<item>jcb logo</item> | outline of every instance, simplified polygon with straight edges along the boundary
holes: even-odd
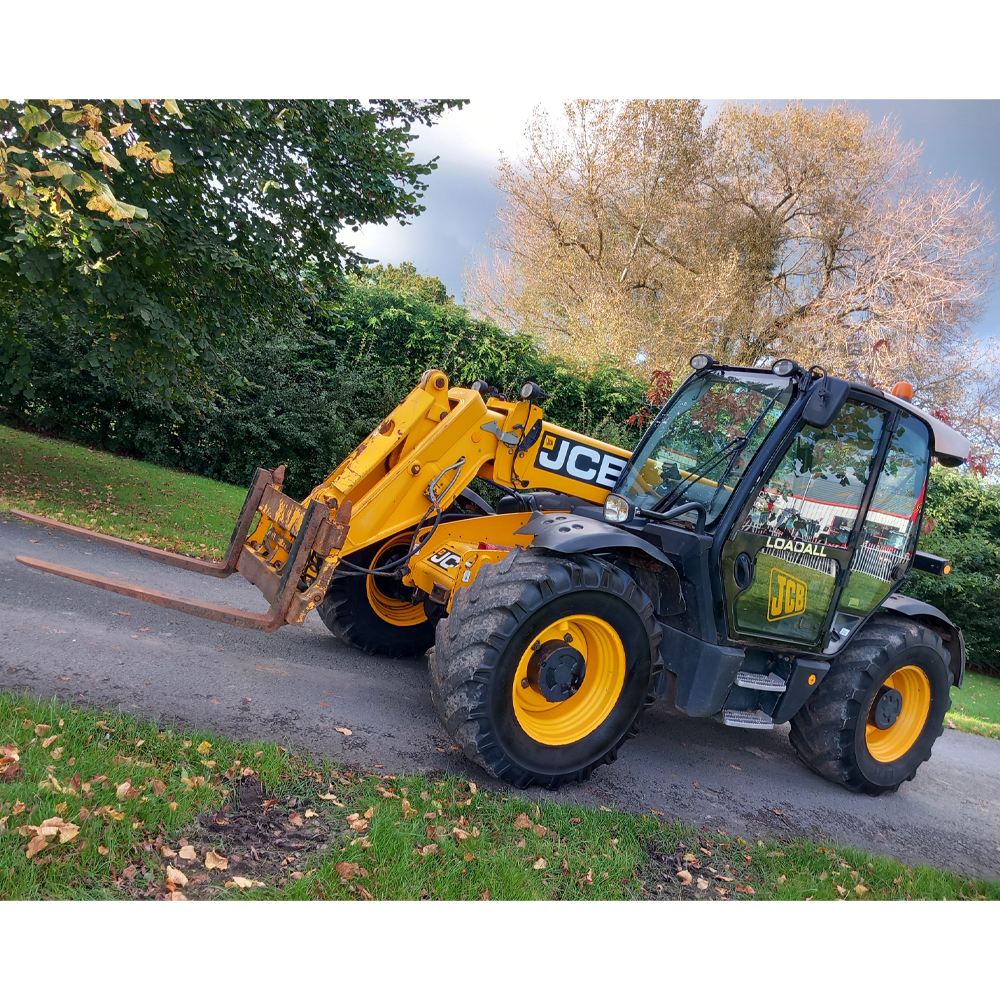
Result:
[[[768,622],[803,614],[806,608],[809,584],[774,567],[771,571],[767,616]]]
[[[563,475],[580,481],[592,483],[607,489],[612,489],[626,466],[626,459],[579,442],[550,433],[545,433],[535,463],[536,467]]]
[[[449,571],[458,567],[462,561],[461,556],[447,549],[442,549],[431,556],[429,560],[432,564],[436,565],[445,571]]]

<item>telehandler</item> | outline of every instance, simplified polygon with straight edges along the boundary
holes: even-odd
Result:
[[[368,652],[398,657],[428,653],[433,701],[449,733],[471,760],[518,787],[579,781],[615,757],[647,704],[664,696],[681,712],[738,727],[765,730],[791,720],[791,743],[807,766],[830,780],[872,795],[894,790],[928,758],[966,664],[962,632],[939,609],[896,593],[912,569],[946,575],[948,561],[916,550],[931,459],[958,466],[971,450],[964,436],[914,406],[909,383],[884,392],[781,359],[770,368],[737,368],[697,354],[691,374],[652,421],[634,454],[545,421],[540,403],[549,397],[531,381],[512,402],[484,382],[452,388],[442,371],[429,370],[400,405],[300,504],[281,492],[284,468],[257,471],[223,560],[213,562],[155,549],[21,512],[31,521],[219,578],[238,571],[265,595],[270,609],[263,613],[204,603],[21,556],[26,566],[211,619],[269,631],[302,621],[314,607],[335,636]],[[494,508],[470,488],[476,478],[496,485],[503,494]]]

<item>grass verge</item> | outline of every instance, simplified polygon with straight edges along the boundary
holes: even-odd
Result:
[[[1000,678],[996,678],[967,672],[964,679],[962,689],[952,689],[952,707],[945,718],[954,728],[1000,740]]]
[[[195,475],[113,455],[0,425],[0,512],[16,508],[149,545],[214,558],[222,557],[247,490]]]
[[[212,734],[175,732],[128,716],[0,693],[0,899],[177,899],[184,898],[341,899],[1000,899],[1000,882],[966,878],[923,866],[911,867],[863,852],[799,839],[750,843],[719,830],[701,830],[649,816],[523,799],[479,789],[476,784],[452,776],[361,774],[293,754],[275,743],[238,743]]]

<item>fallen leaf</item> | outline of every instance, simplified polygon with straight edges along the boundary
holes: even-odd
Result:
[[[365,819],[372,819],[374,812],[374,807],[369,807],[364,814]]]
[[[46,847],[48,846],[48,836],[38,835],[31,839],[27,847],[25,856],[28,860],[36,855]]]
[[[234,876],[232,880],[225,883],[225,888],[238,888],[245,889],[253,887],[262,887],[264,883],[239,876]]]
[[[478,790],[476,782],[470,782],[469,787],[470,795],[476,795]]]
[[[401,801],[402,814],[404,819],[410,819],[417,816],[417,811],[413,808],[408,800],[404,798]]]
[[[44,734],[50,730],[51,726],[44,724],[37,724],[34,728],[34,732],[36,736],[40,736]]]
[[[61,734],[56,733],[56,734],[46,738],[41,741],[41,745],[43,748],[47,748],[54,742],[58,739]]]
[[[161,856],[165,858],[172,858],[177,856],[177,852],[170,848],[167,844],[163,844],[160,849]]]
[[[420,796],[421,800],[425,801],[429,801],[431,799],[431,795],[429,791],[425,790],[420,792]]]
[[[543,869],[548,865],[544,857],[539,856],[532,866],[535,871]]]
[[[212,747],[211,743],[207,741],[202,741],[196,749],[197,752],[202,755],[206,755],[210,751]]]
[[[337,732],[339,732],[345,736],[353,736],[353,731],[346,727],[341,727],[337,726],[339,727],[334,727]]]
[[[947,724],[948,728],[953,730],[958,729],[956,725],[952,720],[948,719]]]
[[[178,853],[180,858],[187,860],[197,860],[197,854],[195,848],[190,844],[182,847]]]
[[[726,882],[730,882],[734,881],[734,878],[727,876],[718,874],[713,877],[717,880],[720,880]]]
[[[755,890],[750,886],[741,886],[737,885],[737,891],[744,893],[747,895],[755,895]]]
[[[526,813],[520,813],[515,819],[513,825],[515,830],[523,829],[527,829],[531,827],[532,823]]]
[[[99,854],[102,856],[107,856],[109,853],[109,849],[101,844],[97,849]]]
[[[184,893],[178,890],[174,890],[166,894],[165,899],[169,901],[185,901],[189,898]]]
[[[128,794],[132,789],[131,779],[127,779],[116,787],[116,798],[119,800],[125,800]]]
[[[304,814],[305,819],[317,817],[320,815],[311,809],[307,809]]]
[[[539,824],[537,824],[532,827],[532,832],[538,837],[544,837],[548,831],[546,827]]]
[[[783,874],[777,879],[777,883],[784,883],[787,879],[787,877]]]
[[[697,888],[703,891],[709,887],[709,883],[705,878],[699,877],[696,882]]]
[[[334,803],[337,807],[343,807],[343,804],[339,802],[335,794],[330,793],[319,794],[318,798],[325,801],[330,801]]]
[[[166,873],[167,879],[176,885],[182,887],[187,884],[188,878],[181,870],[168,865],[166,868]]]
[[[340,877],[346,879],[353,877],[359,873],[360,869],[360,865],[355,862],[340,862],[335,865],[335,869]]]
[[[859,883],[854,890],[856,894],[861,895],[869,891],[868,887],[863,883]]]
[[[225,870],[228,866],[228,858],[218,854],[213,850],[209,850],[206,854],[205,859],[205,868],[212,870],[212,869]]]
[[[154,794],[158,796],[164,793],[166,789],[166,785],[161,779],[153,779],[151,783],[151,787]]]
[[[691,872],[686,869],[682,869],[677,872],[677,878],[685,885],[690,885],[692,878]]]
[[[303,824],[303,818],[298,812],[294,812],[288,815],[289,822],[293,825],[300,828]]]
[[[469,838],[470,836],[469,832],[460,828],[456,827],[450,833],[460,842]]]

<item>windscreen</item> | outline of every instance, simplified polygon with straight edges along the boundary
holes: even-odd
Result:
[[[690,501],[700,501],[707,508],[709,524],[722,513],[740,477],[792,399],[791,380],[765,373],[712,371],[691,381],[676,393],[655,421],[651,433],[633,457],[618,490],[639,507],[664,511]]]

